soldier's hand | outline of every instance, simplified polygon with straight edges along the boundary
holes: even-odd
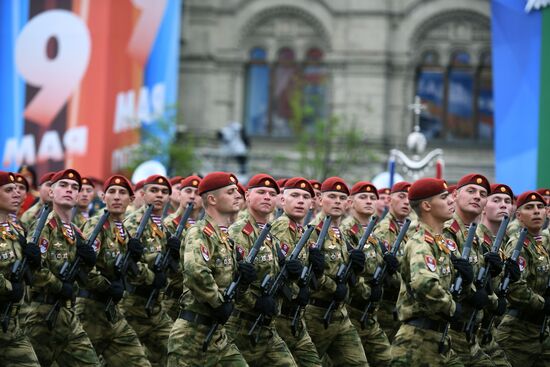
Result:
[[[179,260],[180,258],[180,247],[181,241],[177,238],[173,236],[172,236],[168,238],[166,246],[174,260]]]
[[[40,268],[41,264],[41,255],[40,250],[36,244],[31,242],[28,242],[23,248],[23,256],[26,257],[28,263],[31,268],[36,269]]]
[[[452,255],[451,258],[452,265],[462,278],[462,280],[464,287],[470,285],[473,281],[474,275],[472,266],[468,260],[456,257],[457,256]]]
[[[544,307],[543,305],[543,310],[545,314],[546,315],[550,315],[550,297],[546,297],[545,300]]]
[[[123,298],[124,292],[124,288],[122,282],[119,280],[114,280],[116,281],[112,281],[108,290],[108,294],[112,299],[115,304],[116,304]]]
[[[478,310],[481,310],[487,306],[489,302],[489,299],[486,290],[483,288],[481,288],[472,294],[467,298],[467,302],[473,307]]]
[[[341,302],[345,300],[348,292],[347,286],[346,285],[342,283],[338,283],[335,291],[333,295],[334,301],[337,302]]]
[[[81,257],[85,264],[90,268],[95,266],[96,262],[97,259],[96,254],[93,248],[84,244],[78,244],[77,247],[76,252],[77,256]]]
[[[140,261],[144,251],[144,247],[143,246],[139,240],[135,238],[131,238],[128,242],[128,250],[130,253],[131,258],[136,262]]]
[[[355,273],[361,273],[365,270],[365,265],[366,257],[363,251],[358,249],[354,249],[349,254],[351,262],[351,265]]]
[[[508,303],[505,297],[498,297],[497,304],[497,306],[493,313],[497,316],[503,316],[506,311]]]
[[[256,312],[261,313],[268,317],[274,316],[277,312],[277,308],[275,300],[273,296],[267,295],[261,295],[257,300],[255,304],[254,309]]]
[[[381,285],[377,284],[378,285],[372,285],[371,288],[371,292],[370,296],[368,300],[370,302],[378,302],[382,299],[383,293],[383,288]]]
[[[232,302],[224,302],[218,307],[214,308],[214,313],[216,320],[219,324],[225,324],[233,312],[234,306]]]
[[[490,273],[491,277],[496,278],[502,271],[504,264],[499,254],[494,252],[487,252],[484,256],[485,264],[486,266],[490,266]]]
[[[394,274],[398,271],[399,267],[399,261],[396,256],[388,252],[384,255],[383,259],[387,266],[387,270],[388,274],[392,275]]]
[[[241,277],[240,284],[241,286],[246,287],[247,287],[253,282],[257,279],[257,274],[254,265],[246,262],[242,261],[238,263],[238,271]]]
[[[325,261],[324,254],[320,251],[322,250],[315,248],[313,248],[309,250],[309,260],[312,267],[312,271],[318,278],[322,277],[323,273],[324,273]]]
[[[297,296],[293,300],[298,306],[305,307],[309,302],[309,288],[307,287],[300,287]]]
[[[288,272],[289,277],[292,279],[298,279],[302,273],[303,267],[299,259],[295,259],[293,260],[286,260],[286,268]]]
[[[73,284],[68,282],[63,282],[60,290],[58,293],[59,298],[63,299],[64,300],[72,300],[73,298],[74,291]]]
[[[161,289],[167,286],[167,278],[163,271],[159,271],[159,272],[155,272],[154,281],[153,279],[152,287],[156,289]]]
[[[9,295],[9,300],[15,303],[19,302],[23,297],[24,293],[24,287],[22,283],[20,282],[12,282],[11,285],[12,285],[12,289]]]
[[[510,282],[510,283],[514,283],[520,280],[521,276],[521,272],[518,263],[510,258],[508,258],[505,263],[505,273],[509,276]]]

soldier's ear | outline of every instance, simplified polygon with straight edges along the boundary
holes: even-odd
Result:
[[[130,204],[134,202],[135,198],[134,194],[133,196],[132,194],[130,197]]]
[[[431,202],[427,200],[423,200],[420,202],[420,206],[422,210],[422,211],[427,212],[431,212]]]
[[[103,192],[101,192],[100,197],[101,201],[105,204],[106,204],[105,199],[105,193]]]

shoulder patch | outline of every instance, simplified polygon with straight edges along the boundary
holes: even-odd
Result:
[[[49,245],[49,241],[47,239],[43,238],[42,238],[39,244],[39,248],[41,253],[43,254],[47,252]]]
[[[288,244],[284,243],[282,243],[280,247],[281,251],[284,255],[286,257],[290,250],[290,246]]]
[[[522,273],[525,269],[526,265],[526,259],[521,256],[519,256],[517,262],[520,270]]]
[[[454,234],[457,234],[460,230],[460,226],[457,220],[455,219],[449,227],[450,231]]]
[[[297,228],[296,224],[293,220],[289,220],[289,228],[292,232],[296,232]]]
[[[240,260],[244,259],[246,254],[246,253],[243,247],[239,245],[237,245],[236,248],[236,250],[239,256],[240,256]]]
[[[208,248],[203,244],[201,244],[200,247],[200,251],[203,258],[207,263],[210,259],[210,256]]]
[[[101,246],[101,245],[100,241],[96,238],[92,245],[92,247],[95,253],[99,253]]]
[[[489,245],[487,246],[492,247],[492,242],[493,242],[490,236],[486,233],[484,233],[483,239],[483,243]]]
[[[437,264],[435,259],[433,256],[429,255],[425,255],[424,258],[426,266],[430,271],[435,272],[437,268]]]
[[[354,235],[356,235],[359,231],[360,229],[358,224],[356,223],[350,228],[350,232]]]
[[[448,249],[452,252],[456,251],[457,250],[457,246],[455,242],[451,239],[445,239],[445,242]]]
[[[390,219],[389,230],[394,233],[398,233],[398,229],[397,226],[393,220],[391,220]]]
[[[208,222],[204,228],[203,227],[203,232],[207,237],[211,237],[215,232],[215,231],[211,224],[209,223]]]
[[[318,232],[319,234],[322,229],[324,221],[320,221],[318,225],[316,227],[317,232]]]
[[[254,232],[254,228],[252,224],[249,222],[248,221],[244,227],[243,227],[242,231],[245,235],[249,236]]]
[[[530,241],[528,237],[526,237],[524,241],[524,247],[529,247],[530,243]]]
[[[433,244],[434,242],[435,241],[433,236],[427,231],[425,231],[424,239],[426,243]]]
[[[49,225],[52,229],[56,229],[57,227],[57,222],[53,216],[48,222],[48,227]]]
[[[110,223],[108,217],[107,219],[103,225],[103,229],[108,230],[109,230],[110,226]]]

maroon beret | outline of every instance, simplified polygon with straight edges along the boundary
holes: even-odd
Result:
[[[379,197],[378,192],[375,186],[371,183],[367,181],[360,181],[356,183],[355,183],[351,189],[351,195],[354,195],[360,193],[374,193],[378,199]]]
[[[316,190],[321,190],[321,183],[319,181],[312,179],[314,180],[309,180],[309,182],[315,191]]]
[[[403,192],[408,193],[409,190],[411,185],[410,183],[405,181],[401,181],[401,182],[396,183],[392,186],[391,191],[392,195],[394,193]]]
[[[106,192],[110,186],[120,186],[126,188],[131,196],[135,195],[130,182],[127,178],[121,175],[113,175],[106,180],[103,185],[103,191]]]
[[[457,186],[456,184],[454,185],[448,185],[447,191],[451,194],[455,191],[456,191]]]
[[[169,181],[172,186],[179,185],[184,178],[185,177],[179,176],[175,176],[171,178],[170,177]]]
[[[389,188],[382,188],[378,190],[378,194],[380,195],[384,194],[389,195],[391,193],[391,189]]]
[[[237,185],[238,181],[235,175],[231,173],[225,172],[212,172],[204,177],[199,184],[198,189],[198,194],[201,195],[207,192],[219,189],[228,186],[233,185]]]
[[[81,177],[79,173],[76,170],[72,169],[64,169],[66,170],[59,171],[54,174],[51,179],[51,183],[53,184],[63,179],[66,179],[76,181],[78,184],[80,189],[82,184],[81,181]]]
[[[315,196],[315,192],[312,185],[311,184],[308,180],[302,177],[295,177],[287,180],[285,184],[284,189],[300,189],[305,191],[311,194],[312,198],[313,197]]]
[[[492,184],[490,185],[491,189],[489,195],[500,194],[504,194],[509,195],[513,200],[514,195],[512,190],[508,185],[502,184]]]
[[[142,189],[145,183],[145,180],[141,180],[137,182],[134,187],[134,191],[138,191]]]
[[[180,188],[182,189],[186,187],[193,187],[198,188],[199,185],[202,180],[199,176],[193,175],[192,175],[185,178],[182,178],[179,183],[180,184]]]
[[[286,181],[287,183],[288,178],[281,178],[283,179],[276,180],[277,185],[278,185],[280,189],[281,187],[281,189],[285,187]]]
[[[277,193],[280,193],[280,189],[279,186],[273,177],[269,175],[265,174],[258,174],[254,176],[248,181],[247,189],[249,190],[252,188],[262,187],[266,187],[275,189]]]
[[[87,177],[83,177],[81,180],[81,184],[83,185],[87,185],[91,186],[95,188],[95,184],[93,180],[93,179]]]
[[[29,186],[28,182],[24,176],[22,174],[18,173],[14,173],[15,178],[15,182],[24,185],[26,189],[26,191],[29,191]]]
[[[49,181],[51,181],[52,177],[54,176],[56,172],[48,172],[46,173],[40,177],[39,184],[39,185],[43,185],[45,183]]]
[[[324,192],[334,191],[339,192],[346,193],[344,194],[349,195],[350,193],[348,186],[342,178],[335,176],[327,178],[325,181],[324,180],[321,186],[321,191]]]
[[[2,171],[0,171],[0,186],[3,186],[7,184],[14,183],[16,179],[14,174],[10,172]]]
[[[152,175],[147,178],[146,178],[144,182],[144,186],[154,184],[164,186],[168,188],[169,190],[169,194],[173,193],[172,192],[172,188],[170,182],[165,176],[159,175]]]
[[[517,207],[519,208],[523,205],[530,202],[537,201],[538,201],[546,205],[546,202],[542,195],[540,194],[536,191],[527,191],[521,194],[520,194],[517,200]]]
[[[442,193],[448,191],[448,187],[445,181],[441,179],[433,178],[422,178],[412,183],[409,189],[408,194],[409,200],[413,201],[418,200],[426,199]]]
[[[550,196],[550,189],[546,188],[540,188],[536,190],[536,192],[543,196]]]
[[[480,174],[478,174],[472,173],[474,174],[469,174],[464,176],[458,181],[457,185],[457,189],[458,189],[466,185],[472,184],[480,186],[486,189],[488,194],[491,190],[490,183],[486,177]]]
[[[237,189],[240,194],[244,197],[246,193],[246,188],[240,183],[235,184],[237,185]]]

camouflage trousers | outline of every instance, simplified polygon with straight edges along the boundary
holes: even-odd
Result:
[[[481,345],[483,334],[481,330],[478,334],[478,341],[483,351],[488,355],[495,366],[500,367],[512,367],[504,351],[496,341],[495,337],[496,333],[496,327],[493,325],[491,333],[493,337],[485,345]]]
[[[345,307],[340,307],[334,311],[331,324],[325,329],[323,318],[326,309],[308,304],[306,308],[304,316],[309,333],[314,344],[321,358],[326,354],[329,356],[333,366],[368,366],[367,359],[357,331],[350,321],[347,311]]]
[[[115,308],[116,312],[116,319],[111,323],[107,318],[105,314],[105,304],[100,302],[84,298],[77,298],[76,312],[98,355],[102,355],[105,361],[108,366],[150,366],[143,348],[136,333],[128,323],[117,307]]]
[[[162,307],[166,312],[167,315],[174,321],[176,321],[178,317],[180,310],[180,305],[178,300],[177,299],[166,296],[164,296],[164,297],[161,302],[162,302]]]
[[[21,328],[19,319],[17,315],[11,317],[6,332],[0,331],[0,367],[39,367],[40,364],[31,343]]]
[[[27,314],[25,332],[29,338],[38,357],[39,361],[42,366],[49,366],[56,362],[59,367],[70,366],[99,366],[100,364],[93,346],[74,310],[63,306],[61,308],[54,329],[50,331],[46,323],[46,317],[53,305],[34,302],[32,304],[33,310]]]
[[[369,317],[366,322],[365,328],[364,329],[359,321],[364,310],[359,310],[348,305],[349,318],[356,329],[360,337],[369,364],[373,366],[388,366],[391,359],[389,340],[377,321],[376,317]]]
[[[395,302],[384,299],[379,303],[379,307],[377,313],[376,312],[378,322],[380,326],[386,335],[390,343],[394,338],[402,323],[396,318],[395,307]]]
[[[249,365],[254,366],[267,365],[275,367],[298,367],[290,350],[278,333],[274,325],[266,326],[259,326],[255,331],[255,336],[259,331],[259,336],[255,345],[247,334],[252,326],[252,321],[242,319],[232,315],[225,326],[229,336],[234,342]]]
[[[291,326],[292,318],[284,316],[278,316],[275,320],[275,325],[279,336],[283,339],[290,350],[298,366],[303,367],[321,367],[322,365],[316,349],[307,330],[305,322],[302,318],[297,326],[296,336],[293,336]]]
[[[182,319],[177,319],[173,326],[168,341],[168,367],[247,367],[248,365],[238,348],[229,339],[223,326],[219,326],[214,334],[206,352],[202,352],[202,346],[210,327],[190,322]]]
[[[142,345],[146,347],[146,355],[153,366],[163,366],[166,364],[168,339],[173,323],[158,301],[150,317],[145,310],[146,298],[138,295],[130,294],[122,301],[122,307],[127,321],[137,334]]]
[[[478,342],[477,338],[471,342],[467,342],[465,331],[457,331],[449,328],[449,334],[452,340],[452,348],[466,367],[492,367],[494,364],[489,356],[483,351]]]
[[[509,361],[513,367],[545,367],[550,366],[550,338],[548,335],[548,329],[542,344],[539,339],[541,325],[528,322],[509,315],[505,315],[497,329],[495,337],[496,341],[505,352]]]
[[[447,350],[444,354],[439,353],[439,344],[442,336],[441,332],[423,329],[407,324],[403,324],[398,331],[394,340],[391,346],[391,358],[390,367],[445,367],[449,366],[456,367],[462,367],[464,366],[454,351],[450,347],[452,338],[448,337],[446,342]]]

